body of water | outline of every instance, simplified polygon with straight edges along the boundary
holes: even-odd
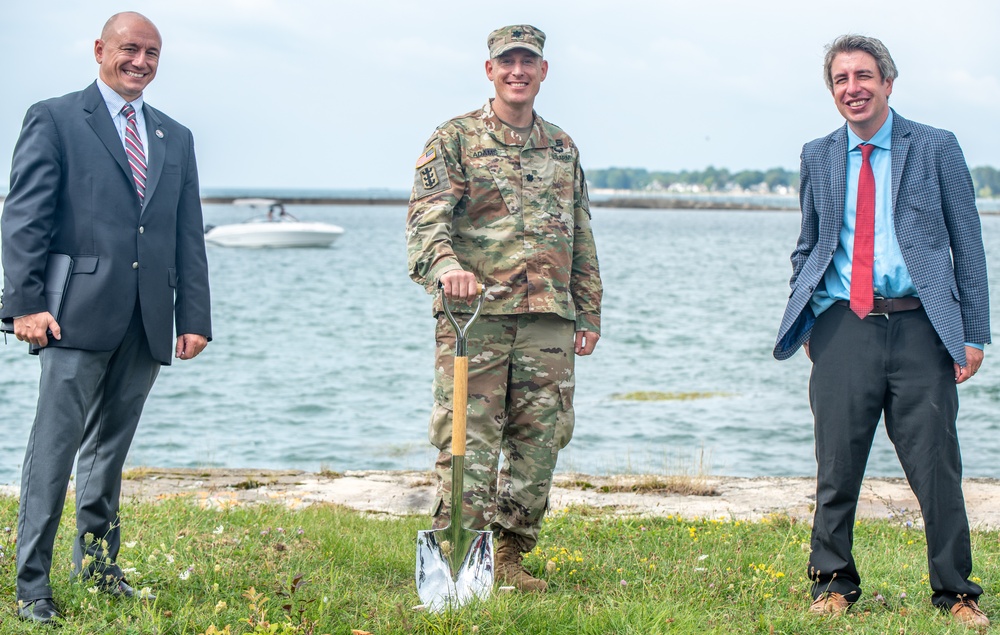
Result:
[[[347,231],[331,249],[244,250],[209,247],[216,338],[199,358],[164,368],[148,401],[129,459],[130,466],[299,468],[307,470],[430,469],[435,453],[425,438],[431,400],[434,321],[430,314],[430,297],[406,275],[403,206],[291,206],[288,210],[300,218],[338,223]],[[807,399],[809,364],[802,352],[784,363],[771,357],[775,332],[788,294],[789,255],[798,233],[798,212],[646,211],[596,208],[593,221],[605,286],[603,335],[593,356],[577,359],[576,436],[560,457],[559,469],[596,473],[703,470],[720,475],[814,475],[812,418]],[[0,439],[0,484],[17,482],[36,400],[38,365],[12,337],[0,351],[0,419],[6,432]],[[1000,448],[996,411],[1000,395],[1000,366],[988,346],[985,363],[976,378],[960,387],[960,429],[967,476],[995,477]],[[997,283],[1000,258],[1000,217],[984,216],[983,221],[994,301],[993,330],[999,326]],[[879,433],[867,473],[888,476],[902,475],[890,443]],[[240,221],[247,212],[228,206],[206,206],[206,223]],[[691,399],[623,400],[619,396],[642,391],[681,394]]]

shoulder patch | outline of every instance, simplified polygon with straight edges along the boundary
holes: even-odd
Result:
[[[450,188],[451,186],[444,157],[436,143],[428,148],[425,152],[416,162],[413,192],[413,199],[423,198]]]

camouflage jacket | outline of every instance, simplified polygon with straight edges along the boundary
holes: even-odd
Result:
[[[601,283],[595,244],[591,230],[588,198],[577,147],[564,131],[536,116],[527,142],[495,116],[489,101],[484,107],[441,124],[426,144],[425,153],[418,159],[407,219],[408,262],[410,277],[436,295],[439,276],[456,268],[472,271],[487,290],[488,298],[482,312],[489,314],[553,313],[575,322],[577,329],[600,333]],[[439,298],[434,301],[435,315],[442,310]],[[468,312],[468,307],[457,306],[454,311]]]

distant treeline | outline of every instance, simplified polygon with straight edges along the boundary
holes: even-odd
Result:
[[[585,172],[591,188],[625,190],[652,190],[709,191],[715,192],[738,189],[748,190],[759,189],[765,184],[770,192],[780,188],[797,189],[800,174],[779,168],[773,168],[766,171],[748,170],[732,173],[728,169],[709,166],[704,170],[673,172],[653,172],[640,168],[622,168],[592,169]]]
[[[640,168],[623,168],[591,169],[586,172],[587,179],[591,187],[602,189],[653,191],[657,190],[722,192],[743,190],[768,192],[797,191],[799,183],[799,171],[789,171],[782,168],[772,168],[766,171],[748,170],[733,173],[726,169],[709,166],[704,170],[672,172],[659,171],[653,172]],[[990,166],[982,166],[971,169],[975,190],[980,198],[1000,197],[1000,171]]]

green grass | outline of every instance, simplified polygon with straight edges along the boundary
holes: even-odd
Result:
[[[315,506],[295,511],[276,505],[203,510],[192,497],[152,502],[126,501],[123,507],[123,548],[119,560],[135,587],[151,587],[159,596],[154,603],[111,599],[69,579],[71,528],[64,523],[58,539],[53,574],[56,598],[68,618],[60,633],[169,634],[227,633],[350,634],[353,630],[378,634],[481,634],[822,633],[966,633],[930,604],[923,532],[889,521],[864,521],[856,527],[856,555],[865,580],[865,595],[845,618],[815,618],[807,615],[809,581],[805,577],[809,526],[782,516],[759,522],[612,517],[585,507],[553,511],[544,525],[539,548],[525,559],[528,567],[549,581],[550,592],[539,597],[504,593],[452,613],[434,614],[412,610],[419,603],[414,586],[415,535],[428,524],[425,517],[394,518],[368,515],[332,506]],[[0,497],[0,596],[10,601],[0,608],[0,633],[45,632],[17,621],[14,608],[13,531],[2,526],[15,526],[16,500]],[[1000,541],[997,532],[973,532],[976,574],[998,571]],[[982,604],[988,614],[1000,610],[995,600],[1000,582],[989,575]],[[71,524],[72,510],[68,505],[65,518]]]

